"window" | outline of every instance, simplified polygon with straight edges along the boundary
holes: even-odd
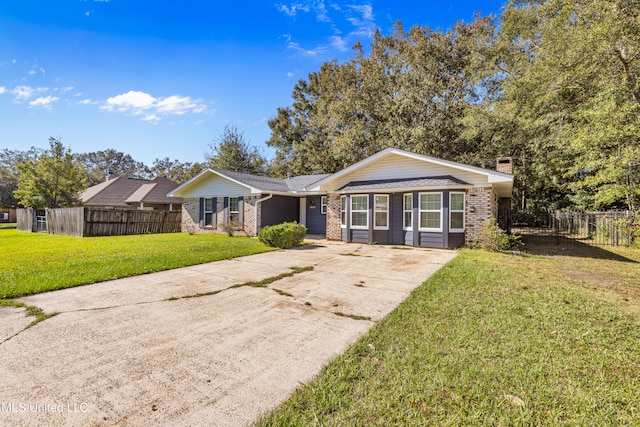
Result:
[[[420,193],[420,204],[419,208],[420,212],[420,222],[419,226],[421,230],[434,231],[442,231],[442,220],[441,216],[442,212],[442,193]]]
[[[412,230],[413,222],[413,194],[404,194],[403,197],[403,230]]]
[[[451,192],[450,195],[450,220],[449,227],[450,231],[457,231],[459,232],[464,231],[465,225],[464,217],[465,215],[465,197],[464,193],[455,193]]]
[[[204,201],[204,221],[203,225],[206,227],[213,227],[214,225],[214,200],[216,199],[210,198],[205,198]]]
[[[351,228],[358,229],[368,229],[368,195],[352,195],[351,198]]]
[[[347,208],[347,197],[345,196],[341,196],[341,227],[346,228]]]
[[[239,222],[239,198],[237,197],[230,197],[229,200],[229,222],[230,222],[234,221]]]
[[[374,229],[388,229],[388,203],[389,195],[374,195]]]
[[[326,214],[327,212],[327,196],[321,196],[321,214]]]

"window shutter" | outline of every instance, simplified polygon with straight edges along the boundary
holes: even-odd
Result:
[[[224,197],[223,208],[224,206],[224,224],[228,224],[229,222],[229,197]]]
[[[199,201],[199,227],[202,228],[204,227],[204,198],[200,198]]]

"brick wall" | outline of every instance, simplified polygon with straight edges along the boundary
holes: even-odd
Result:
[[[341,226],[340,222],[341,196],[335,193],[328,193],[327,197],[326,234],[327,240],[341,240]]]
[[[182,206],[182,216],[181,231],[183,232],[200,234],[201,233],[217,234],[225,232],[220,229],[220,224],[225,224],[225,219],[228,215],[224,207],[224,197],[218,197],[216,204],[216,228],[200,228],[200,198],[184,199]],[[255,207],[255,201],[258,197],[253,196],[251,197],[244,197],[243,204],[243,229],[233,234],[254,236],[255,232],[255,221],[254,217]]]
[[[481,230],[485,222],[492,214],[492,210],[494,203],[494,196],[492,187],[475,187],[468,190],[466,196],[466,221],[465,242],[468,246],[471,243],[473,236]]]

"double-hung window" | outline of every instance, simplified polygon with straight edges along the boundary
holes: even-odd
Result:
[[[368,195],[351,195],[351,222],[350,226],[354,229],[368,229]]]
[[[232,222],[232,221],[239,222],[239,198],[237,197],[229,197],[229,221]]]
[[[413,194],[409,193],[403,195],[403,230],[412,230],[413,224]]]
[[[321,196],[321,214],[326,214],[327,212],[327,196]]]
[[[347,196],[342,195],[344,196],[341,196],[341,211],[340,209],[341,215],[341,226],[342,228],[346,228],[347,220]]]
[[[388,229],[389,211],[389,195],[374,195],[374,229],[379,229],[384,230]]]
[[[442,193],[420,193],[420,207],[419,205],[420,219],[419,226],[421,230],[430,231],[442,231]]]
[[[450,207],[450,216],[449,227],[450,231],[455,232],[463,232],[465,228],[465,222],[464,218],[465,214],[465,194],[458,192],[451,192],[449,197],[450,197],[449,205]]]
[[[203,225],[206,227],[214,227],[214,206],[215,198],[204,198],[204,220]]]

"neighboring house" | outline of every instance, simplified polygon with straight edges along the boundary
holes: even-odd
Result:
[[[288,221],[297,221],[307,226],[309,234],[325,235],[327,239],[354,242],[453,248],[469,243],[473,236],[492,215],[498,217],[498,210],[509,206],[513,182],[511,158],[498,159],[497,168],[501,172],[479,168],[395,149],[389,148],[333,174],[304,176],[282,179],[251,175],[236,172],[207,169],[168,194],[183,198],[182,217],[182,230],[190,232],[219,232],[219,225],[237,221],[246,234],[255,235],[262,227]]]
[[[151,180],[117,177],[88,188],[80,195],[83,206],[105,208],[177,211],[181,210],[182,199],[166,195],[176,188],[178,184],[165,178],[157,177]]]
[[[6,208],[4,209],[0,208],[0,223],[13,223],[17,222],[17,213],[16,208]]]

